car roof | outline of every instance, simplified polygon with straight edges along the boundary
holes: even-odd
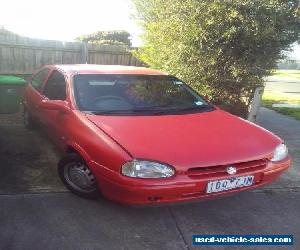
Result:
[[[151,69],[144,67],[127,66],[117,65],[107,65],[85,64],[70,64],[68,65],[49,65],[47,66],[53,67],[64,72],[68,74],[112,74],[145,75],[167,75],[167,74],[158,70]]]

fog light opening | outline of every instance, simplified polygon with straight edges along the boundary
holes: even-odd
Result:
[[[148,200],[152,202],[157,202],[161,200],[162,198],[163,197],[151,196],[147,198],[149,199]]]

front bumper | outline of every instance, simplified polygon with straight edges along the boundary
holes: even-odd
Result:
[[[178,175],[167,179],[149,180],[126,177],[107,170],[103,171],[100,171],[101,167],[94,162],[90,163],[98,181],[99,188],[104,196],[116,202],[126,204],[139,205],[180,202],[197,200],[230,194],[246,190],[254,189],[270,183],[274,181],[290,166],[291,162],[290,158],[286,158],[286,159],[276,164],[269,162],[263,170],[244,172],[241,174],[231,175],[224,178],[213,178],[208,177],[195,180],[183,175]],[[252,186],[245,187],[214,193],[206,193],[206,188],[209,181],[221,180],[230,177],[246,176],[244,175],[254,175],[254,182]]]

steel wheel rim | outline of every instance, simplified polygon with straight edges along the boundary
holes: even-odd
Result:
[[[94,176],[90,170],[84,163],[80,162],[67,163],[64,169],[64,176],[67,183],[74,189],[80,192],[88,193],[92,192],[96,190],[96,180]]]

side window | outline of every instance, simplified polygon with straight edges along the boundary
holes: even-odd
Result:
[[[44,69],[38,72],[38,73],[34,75],[31,81],[31,84],[34,88],[40,92],[42,85],[47,77],[49,73],[49,69]]]
[[[43,94],[51,100],[65,100],[66,98],[66,84],[64,76],[59,72],[58,71],[54,71],[50,76],[46,84]]]

